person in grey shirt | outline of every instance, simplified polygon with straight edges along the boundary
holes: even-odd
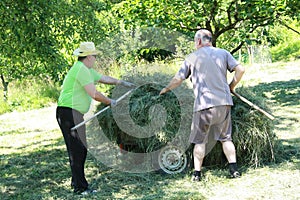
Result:
[[[226,50],[218,48],[212,46],[212,36],[211,32],[205,29],[201,29],[196,32],[194,40],[196,51],[187,56],[180,69],[167,86],[160,91],[161,95],[179,86],[185,79],[190,78],[193,88],[195,99],[194,103],[193,116],[189,141],[194,145],[193,156],[194,154],[194,173],[192,179],[194,181],[201,181],[201,168],[206,152],[206,146],[208,142],[209,134],[213,134],[215,140],[220,141],[225,155],[229,163],[229,171],[232,178],[241,177],[237,168],[236,153],[235,147],[232,141],[231,132],[232,132],[231,115],[231,107],[233,104],[231,93],[242,78],[245,70],[243,66]],[[227,71],[235,73],[232,80],[228,85],[227,78]]]

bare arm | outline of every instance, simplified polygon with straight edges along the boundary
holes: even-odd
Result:
[[[244,67],[241,65],[237,65],[234,69],[235,73],[233,78],[229,85],[231,91],[235,91],[234,90],[236,86],[240,81],[245,71]]]
[[[108,76],[104,75],[103,74],[98,82],[106,84],[117,85],[117,84],[121,84],[121,80],[119,80],[115,78]]]
[[[160,95],[161,95],[173,89],[174,89],[180,85],[181,85],[181,84],[183,81],[184,80],[174,77],[167,86],[160,91]]]
[[[86,91],[94,100],[104,103],[108,105],[110,105],[112,100],[109,98],[103,95],[103,94],[96,90],[95,84],[91,83],[85,86],[84,87]]]
[[[136,87],[134,83],[133,85],[133,83],[122,80],[117,79],[112,77],[103,75],[98,82],[101,83],[113,85],[122,85],[122,86],[131,88],[132,87]]]

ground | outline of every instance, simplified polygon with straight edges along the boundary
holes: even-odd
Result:
[[[228,179],[226,175],[227,171],[222,169],[207,170],[204,179],[198,183],[191,183],[189,174],[184,174],[171,176],[152,173],[146,174],[127,174],[110,169],[100,164],[94,164],[93,159],[89,157],[87,161],[87,177],[100,192],[92,198],[97,199],[231,199],[246,199],[250,200],[259,199],[287,199],[291,200],[300,199],[300,127],[299,123],[300,117],[300,104],[299,100],[300,84],[300,67],[299,62],[293,62],[272,68],[272,65],[264,66],[253,66],[250,70],[252,74],[245,75],[245,81],[252,82],[252,86],[264,88],[263,92],[272,106],[272,114],[276,117],[275,130],[277,135],[283,146],[283,150],[287,159],[256,168],[243,168],[243,176],[238,179]],[[67,157],[64,143],[55,118],[55,105],[45,108],[24,112],[14,112],[0,115],[0,148],[1,158],[0,199],[74,199],[69,186],[70,181],[69,177]],[[260,74],[259,79],[256,74]]]

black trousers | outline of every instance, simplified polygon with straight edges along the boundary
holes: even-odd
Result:
[[[84,125],[80,127],[75,131],[71,131],[71,128],[83,121],[83,114],[73,109],[65,107],[57,107],[56,114],[56,118],[63,135],[65,143],[67,148],[69,159],[72,175],[72,182],[71,184],[74,188],[74,192],[84,190],[88,188],[88,183],[85,177],[84,170],[84,166],[87,154],[86,137],[86,129]]]

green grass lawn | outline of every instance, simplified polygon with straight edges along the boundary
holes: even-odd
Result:
[[[86,164],[86,176],[92,187],[96,188],[99,192],[92,196],[86,197],[86,199],[228,199],[232,200],[239,199],[246,199],[250,200],[259,199],[300,199],[300,122],[300,61],[296,62],[249,66],[243,80],[242,85],[250,88],[256,92],[262,93],[273,114],[276,118],[274,122],[276,133],[280,141],[281,145],[276,155],[276,161],[257,168],[241,167],[243,175],[238,179],[227,179],[227,169],[221,169],[217,167],[204,168],[205,178],[199,183],[190,182],[190,172],[174,175],[167,175],[153,172],[145,173],[128,173],[114,170],[95,160],[93,156],[89,153]],[[0,115],[0,199],[85,199],[73,194],[70,187],[70,171],[64,142],[55,120],[55,105],[46,108],[24,112],[14,112]]]

